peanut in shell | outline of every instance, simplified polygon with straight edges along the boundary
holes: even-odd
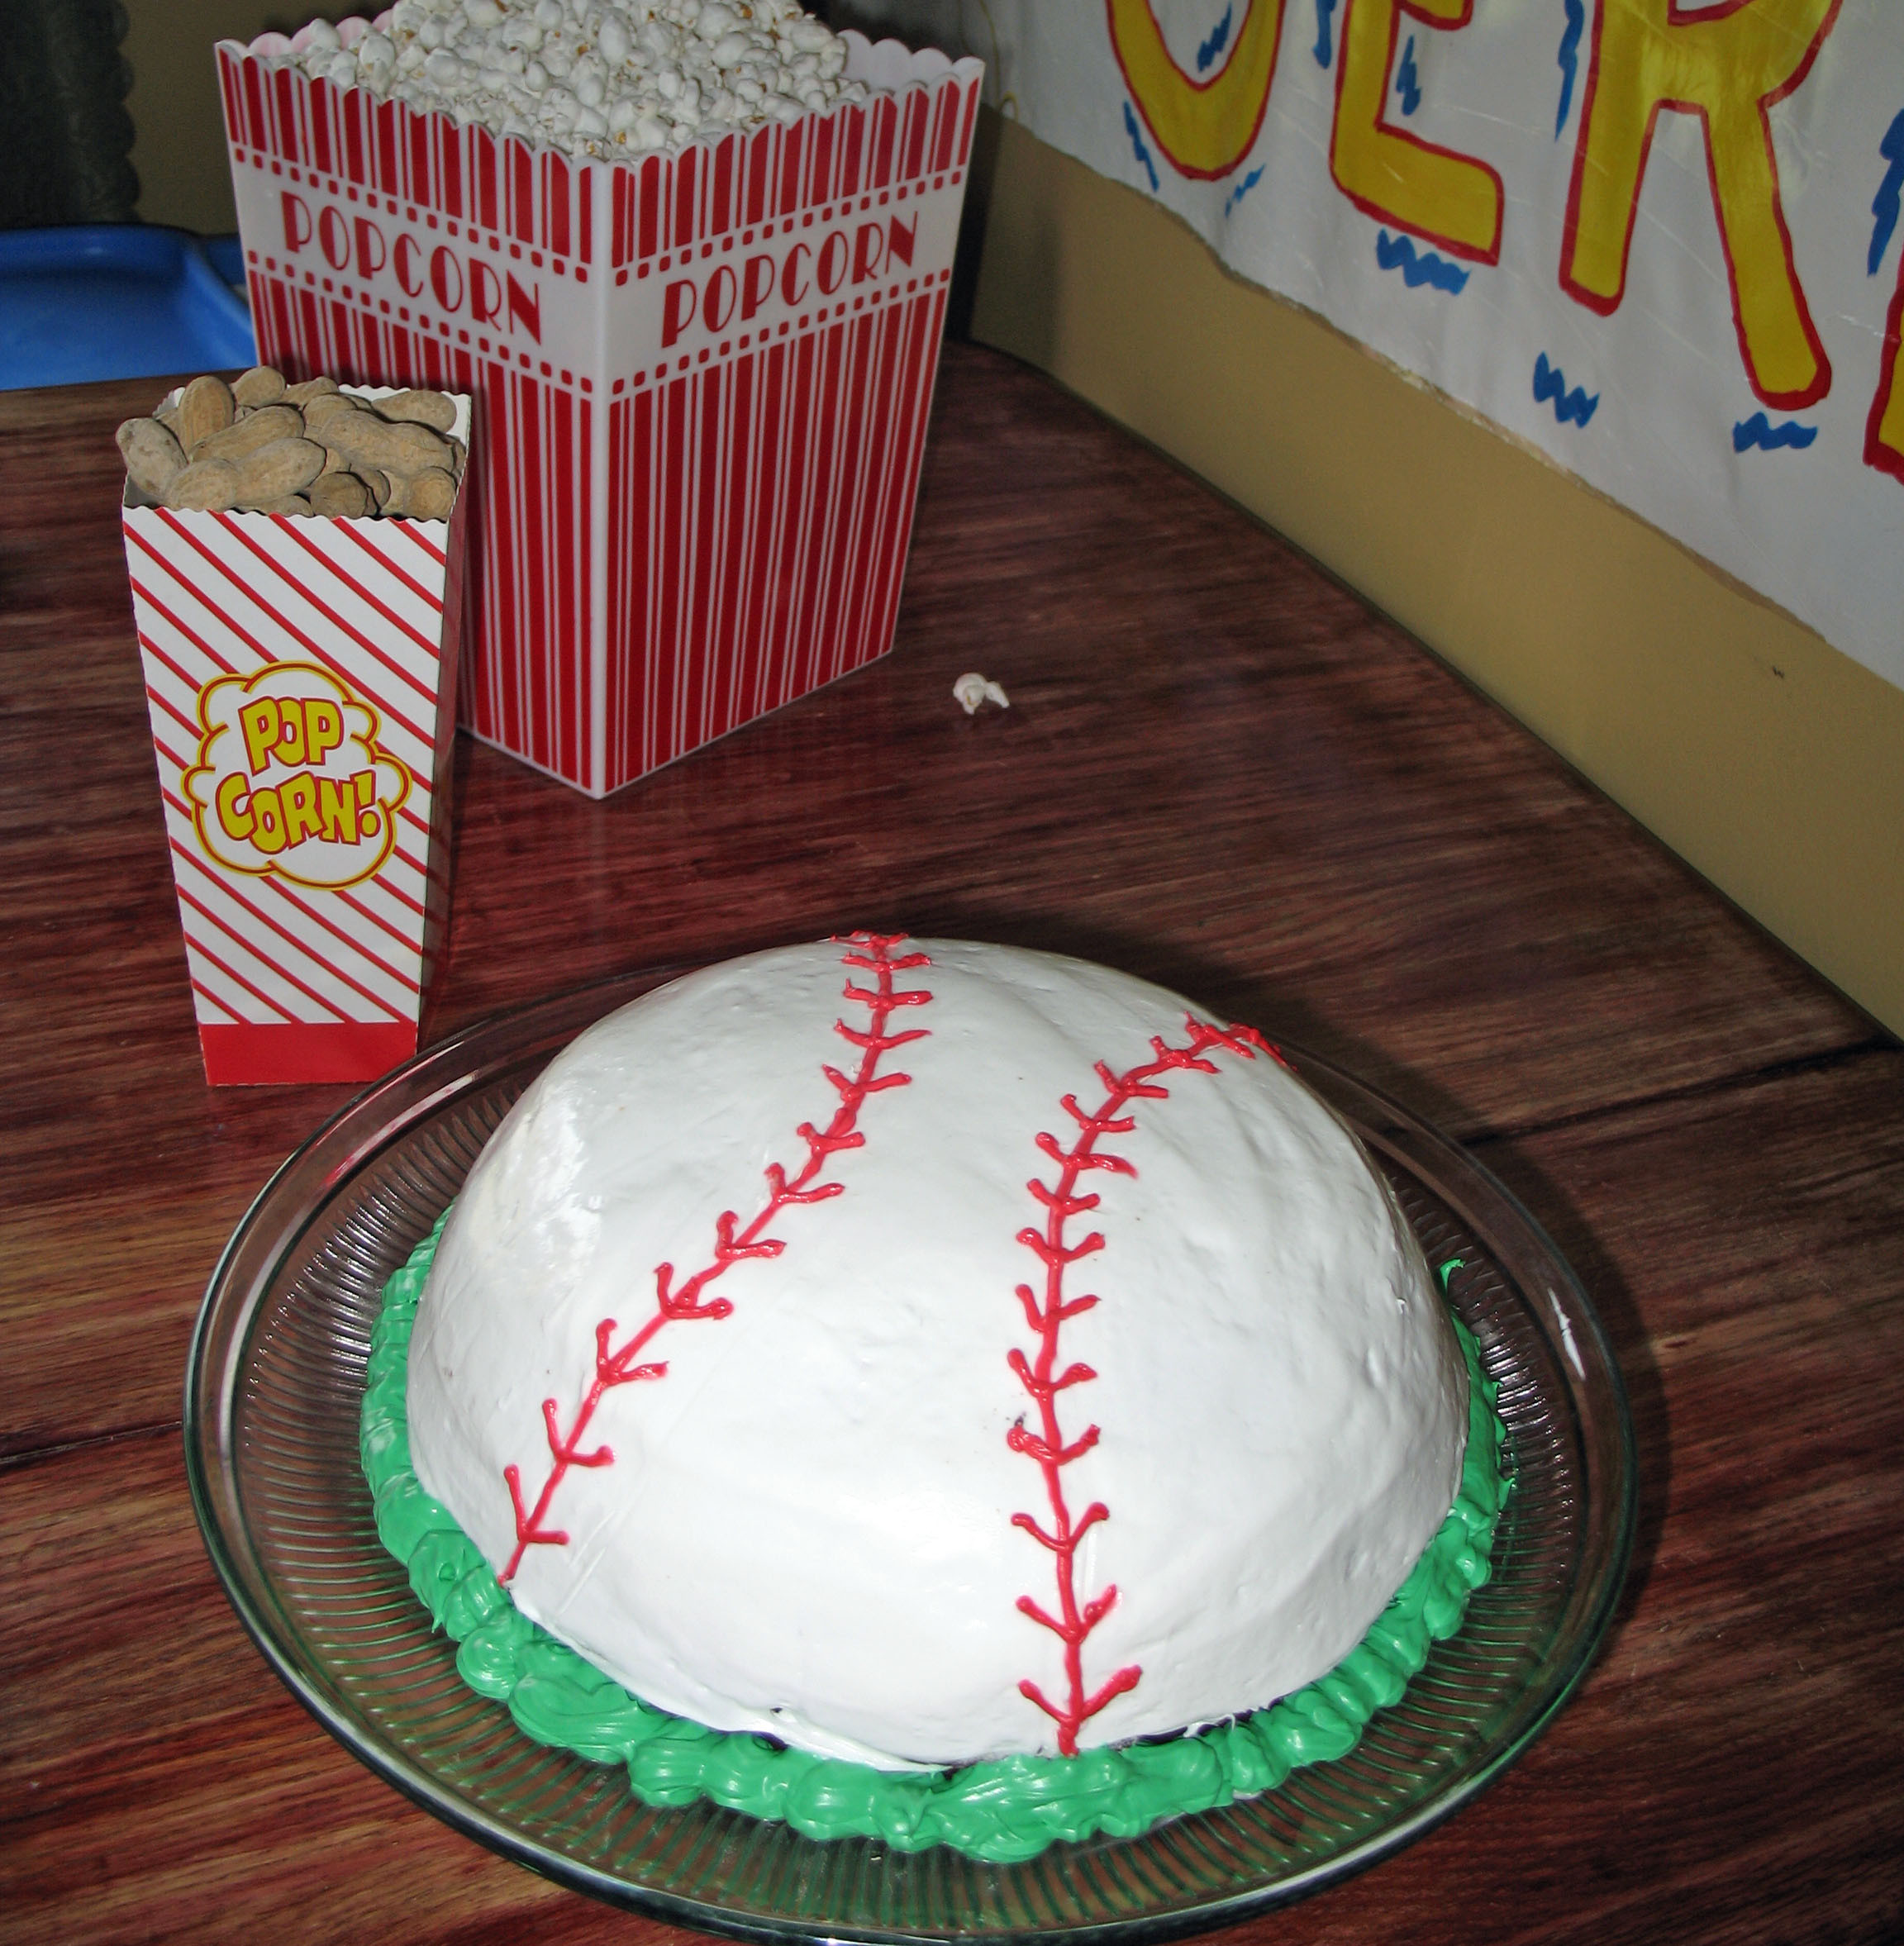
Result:
[[[324,473],[311,483],[307,495],[311,511],[318,516],[349,518],[363,517],[374,511],[370,493],[364,483],[349,472]]]
[[[319,394],[305,402],[302,408],[306,426],[313,436],[317,436],[321,427],[335,416],[367,416],[365,407],[350,395],[336,393]]]
[[[383,510],[386,514],[419,519],[447,520],[454,509],[457,483],[445,469],[429,467],[406,478],[393,479],[391,496]]]
[[[274,501],[299,493],[321,474],[325,460],[325,448],[300,436],[277,439],[245,458],[239,466],[240,497],[249,501]]]
[[[312,399],[321,395],[337,393],[339,388],[335,378],[320,375],[297,384],[287,386],[283,396],[284,402],[302,408]]]
[[[388,421],[419,423],[446,435],[455,423],[456,407],[452,400],[439,391],[413,388],[373,402],[374,409]]]
[[[178,510],[228,511],[244,496],[238,468],[232,462],[218,458],[192,462],[174,477],[162,497],[164,505]]]
[[[348,418],[339,416],[325,421],[326,440],[352,456],[353,460],[373,465],[393,475],[412,473],[429,467],[448,470],[451,462],[449,444],[429,427],[416,424],[392,424],[367,412]]]
[[[186,467],[187,457],[169,431],[154,418],[135,418],[121,424],[116,436],[132,485],[149,500],[160,501],[173,481]]]
[[[286,383],[282,374],[269,366],[254,366],[233,382],[231,388],[237,406],[241,408],[254,408],[269,405],[283,398],[286,390]]]
[[[230,387],[214,373],[197,378],[185,387],[178,404],[174,431],[181,446],[188,453],[203,439],[232,425],[237,406]]]
[[[221,458],[236,464],[278,439],[302,437],[304,430],[301,416],[294,407],[274,403],[246,412],[226,428],[203,439],[192,450],[191,459]]]

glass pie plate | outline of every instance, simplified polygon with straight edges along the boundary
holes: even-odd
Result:
[[[209,1554],[243,1623],[277,1673],[327,1729],[373,1770],[457,1829],[555,1881],[669,1922],[748,1939],[1158,1940],[1229,1924],[1310,1893],[1394,1852],[1481,1791],[1540,1732],[1582,1679],[1611,1615],[1630,1549],[1637,1482],[1631,1424],[1617,1367],[1592,1305],[1552,1244],[1500,1184],[1449,1141],[1328,1063],[1284,1050],[1350,1125],[1392,1181],[1432,1263],[1463,1259],[1448,1288],[1500,1388],[1514,1488],[1496,1541],[1493,1576],[1397,1705],[1378,1712],[1349,1757],[1296,1771],[1278,1790],[1124,1839],[1055,1844],[1027,1863],[988,1866],[941,1846],[907,1856],[868,1839],[819,1842],[702,1801],[686,1809],[649,1809],[631,1794],[624,1772],[540,1747],[457,1677],[453,1653],[379,1544],[356,1449],[369,1339],[385,1279],[433,1225],[508,1107],[547,1061],[584,1026],[669,976],[650,972],[594,987],[478,1026],[400,1068],[352,1102],[284,1163],[240,1223],[213,1275],[191,1345],[183,1424],[188,1477]]]

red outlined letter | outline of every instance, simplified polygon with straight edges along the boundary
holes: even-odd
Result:
[[[1245,13],[1225,65],[1207,80],[1192,79],[1173,59],[1147,0],[1107,0],[1110,38],[1132,100],[1172,166],[1188,178],[1212,179],[1228,174],[1244,159],[1254,145],[1263,119],[1273,78],[1283,18],[1283,0],[1243,0]]]
[[[1904,254],[1901,254],[1899,280],[1888,310],[1883,350],[1880,381],[1868,420],[1864,457],[1866,464],[1904,483]]]
[[[1412,232],[1457,257],[1492,264],[1499,259],[1505,193],[1499,175],[1488,164],[1388,125],[1383,118],[1401,20],[1404,13],[1434,29],[1454,30],[1468,24],[1473,0],[1345,0],[1330,156],[1331,173],[1338,186],[1364,214]]]
[[[1701,117],[1707,164],[1742,361],[1754,393],[1768,407],[1792,412],[1813,405],[1830,391],[1831,370],[1801,290],[1782,209],[1768,110],[1801,85],[1835,19],[1840,0],[1736,0],[1697,12],[1683,12],[1675,0],[1600,0],[1572,180],[1559,280],[1571,297],[1605,316],[1621,302],[1637,205],[1657,117],[1664,108]]]

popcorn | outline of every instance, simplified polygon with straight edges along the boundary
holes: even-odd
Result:
[[[576,155],[611,161],[781,121],[868,98],[866,84],[845,78],[845,44],[792,0],[402,0],[375,21],[313,22],[296,37],[288,59],[311,76],[451,117]]]
[[[953,687],[953,695],[968,716],[973,715],[988,701],[1002,709],[1010,707],[1007,695],[1000,684],[976,672],[968,672],[957,678]]]

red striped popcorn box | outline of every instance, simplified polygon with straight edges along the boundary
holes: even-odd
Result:
[[[333,1082],[374,1078],[416,1051],[421,1007],[448,916],[450,772],[461,639],[466,493],[447,521],[178,511],[143,504],[129,486],[121,521],[169,845],[207,1079],[213,1084]],[[455,435],[469,440],[472,402],[459,397]]]
[[[319,372],[474,393],[483,428],[473,476],[475,563],[463,714],[477,735],[597,797],[884,653],[892,645],[983,68],[848,34],[848,74],[880,90],[868,102],[621,164],[583,160],[302,74],[279,35],[217,50],[230,152],[259,355],[294,377]]]

